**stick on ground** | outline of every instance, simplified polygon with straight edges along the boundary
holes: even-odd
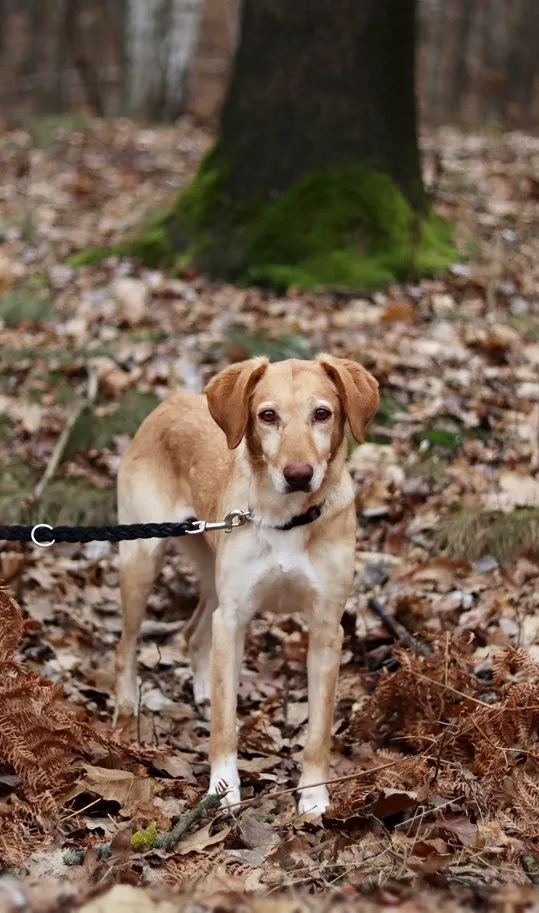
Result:
[[[85,397],[74,404],[67,418],[66,423],[50,457],[44,473],[35,487],[32,496],[32,500],[34,504],[40,500],[48,483],[55,473],[60,463],[67,445],[73,429],[80,416],[85,409],[95,401],[98,387],[97,378],[95,374],[89,372],[88,379],[87,393]]]
[[[374,612],[382,622],[385,628],[401,643],[406,647],[416,653],[426,656],[431,656],[432,652],[428,645],[418,640],[412,635],[407,630],[404,626],[392,616],[388,614],[380,601],[375,597],[370,597],[367,604],[370,610]]]

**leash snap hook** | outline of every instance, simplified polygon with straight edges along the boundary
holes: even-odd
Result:
[[[185,531],[189,535],[202,534],[209,531],[223,530],[228,534],[232,529],[241,527],[248,521],[252,519],[251,512],[238,509],[234,509],[227,514],[223,520],[214,522],[201,520],[197,521],[193,521],[193,529]]]
[[[224,523],[224,529],[225,533],[230,533],[232,529],[241,527],[252,519],[251,511],[248,510],[234,509],[225,516]]]

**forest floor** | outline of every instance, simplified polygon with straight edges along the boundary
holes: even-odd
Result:
[[[539,899],[539,629],[539,162],[539,140],[523,133],[476,135],[446,129],[423,136],[426,179],[438,211],[455,221],[462,258],[442,279],[398,284],[381,293],[344,297],[290,292],[284,296],[208,282],[196,274],[168,277],[114,257],[94,266],[69,267],[68,257],[87,246],[114,242],[151,207],[164,203],[187,183],[211,138],[186,121],[174,127],[143,128],[127,121],[103,123],[76,118],[0,131],[0,519],[2,523],[106,522],[114,519],[114,478],[120,455],[141,420],[171,389],[199,390],[220,366],[259,351],[275,358],[326,350],[360,360],[380,381],[382,400],[366,444],[351,453],[359,522],[356,584],[344,621],[346,631],[333,739],[331,812],[320,822],[297,818],[292,793],[305,736],[307,632],[301,618],[257,619],[250,634],[238,703],[244,804],[232,815],[215,808],[195,822],[173,849],[148,847],[132,833],[152,825],[162,834],[202,801],[208,784],[208,726],[194,706],[181,625],[196,601],[196,582],[172,553],[150,600],[139,651],[141,716],[137,744],[120,743],[111,729],[114,650],[120,628],[117,550],[104,543],[39,549],[0,542],[0,572],[10,589],[0,592],[0,910],[113,912],[128,905],[132,911],[254,911],[262,913],[363,910],[528,909]],[[58,470],[37,497],[35,491],[64,429],[74,424]],[[112,840],[112,853],[103,858],[97,847]],[[380,609],[401,625],[389,631]]]

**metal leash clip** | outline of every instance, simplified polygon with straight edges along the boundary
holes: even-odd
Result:
[[[188,535],[192,535],[201,534],[210,531],[223,530],[227,533],[231,533],[232,529],[241,527],[247,522],[252,521],[252,513],[248,510],[234,509],[227,514],[223,521],[218,521],[214,522],[201,520],[193,521],[194,530],[186,530]]]
[[[31,531],[31,541],[37,546],[41,548],[47,548],[55,544],[55,540],[53,539],[47,542],[41,542],[36,538],[36,534],[37,530],[42,529],[46,529],[52,531],[53,527],[48,524],[41,523],[34,526]]]

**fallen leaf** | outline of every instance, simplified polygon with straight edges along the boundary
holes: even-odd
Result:
[[[115,367],[107,372],[102,374],[100,378],[100,387],[106,397],[115,398],[131,387],[135,381],[135,376],[132,374],[117,367]]]
[[[539,479],[529,475],[515,471],[505,471],[500,474],[499,482],[500,492],[490,492],[485,499],[484,505],[487,510],[501,510],[506,512],[511,511],[518,507],[539,507]]]
[[[23,399],[19,400],[2,395],[0,395],[0,415],[3,411],[13,422],[20,422],[25,431],[30,434],[35,434],[40,427],[44,413],[43,408],[38,404]]]
[[[160,770],[163,770],[172,777],[192,783],[197,783],[196,779],[193,774],[192,764],[179,755],[172,755],[168,756],[163,756],[158,758],[153,761],[154,766]]]
[[[215,823],[212,821],[206,826],[182,839],[175,847],[175,853],[181,855],[186,855],[192,852],[198,853],[202,853],[207,847],[212,846],[225,840],[231,830],[231,826],[225,826],[223,829],[212,835],[210,832]]]
[[[280,839],[279,834],[270,823],[262,821],[253,810],[248,810],[240,817],[240,836],[246,848],[252,850],[260,848],[267,854],[274,846],[279,845]]]
[[[8,290],[15,280],[15,275],[10,261],[6,255],[2,253],[0,256],[0,296]]]
[[[375,801],[372,812],[376,817],[382,820],[387,817],[406,811],[417,806],[422,799],[420,791],[407,791],[390,788],[382,788],[377,799]]]
[[[380,323],[384,324],[400,322],[411,323],[415,320],[416,314],[412,302],[407,299],[400,299],[393,302],[385,308],[380,318]]]
[[[71,792],[71,797],[86,790],[99,796],[106,800],[118,802],[124,810],[135,807],[140,804],[149,803],[157,791],[161,789],[160,785],[150,777],[135,776],[131,771],[111,769],[90,765],[84,765],[85,775],[77,781]]]
[[[142,695],[141,706],[144,707],[152,712],[157,713],[167,708],[171,708],[175,706],[175,702],[162,693],[159,688],[154,688]]]
[[[413,854],[422,857],[427,857],[433,854],[436,854],[440,856],[449,854],[449,848],[443,840],[439,838],[432,838],[434,839],[422,840],[416,840],[413,845]]]
[[[443,835],[446,831],[450,836],[455,835],[463,846],[468,846],[477,840],[478,832],[477,825],[470,821],[470,819],[463,815],[461,816],[446,817],[439,823],[438,831]]]

